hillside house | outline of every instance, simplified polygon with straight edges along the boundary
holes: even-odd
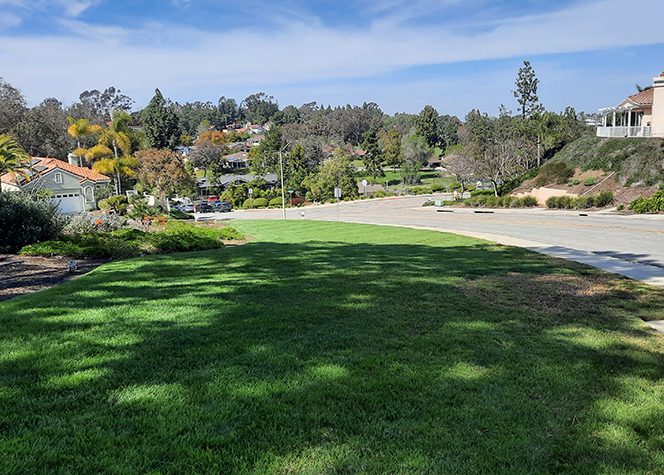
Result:
[[[630,138],[641,137],[664,137],[664,71],[658,77],[653,78],[653,85],[641,91],[626,98],[616,106],[599,109],[602,116],[601,124],[597,128],[597,137],[626,137]]]

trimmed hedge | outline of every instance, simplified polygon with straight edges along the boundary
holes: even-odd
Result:
[[[268,202],[267,198],[254,198],[252,202],[252,199],[248,199],[244,201],[242,207],[245,208],[264,208],[268,206]]]
[[[275,207],[281,207],[282,205],[282,201],[281,197],[276,197],[278,198],[273,198],[269,201],[268,205],[270,208]]]
[[[603,191],[597,194],[580,196],[575,198],[571,196],[554,196],[547,199],[546,204],[548,208],[557,209],[576,209],[599,208],[605,207],[613,203],[614,199],[613,193],[609,191]]]

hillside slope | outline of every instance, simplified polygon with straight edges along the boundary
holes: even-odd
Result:
[[[567,145],[549,161],[553,163],[562,161],[573,168],[577,167],[584,171],[591,170],[602,170],[606,172],[615,172],[615,177],[620,184],[628,187],[636,185],[652,186],[664,182],[664,140],[655,138],[632,139],[620,138],[613,138],[609,139],[590,136],[585,136]]]

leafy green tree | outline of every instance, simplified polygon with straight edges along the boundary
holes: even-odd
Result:
[[[192,194],[195,183],[194,179],[187,171],[182,158],[172,151],[165,149],[147,149],[136,152],[136,158],[139,163],[138,176],[141,183],[145,188],[151,190],[158,195],[164,198],[171,196],[176,193],[181,193]]]
[[[165,148],[173,149],[178,143],[181,133],[179,126],[179,121],[172,105],[163,96],[159,89],[155,89],[155,94],[146,108],[142,111],[141,118],[144,131],[151,147],[160,149]]]
[[[212,140],[207,140],[204,136],[196,141],[195,146],[190,153],[188,158],[194,167],[204,170],[206,177],[209,169],[217,172],[221,172],[223,168],[223,156],[227,149],[223,143],[218,143]]]
[[[228,98],[222,96],[218,101],[218,116],[220,123],[220,125],[224,127],[228,125],[236,122],[242,119],[242,111],[235,100],[236,99]]]
[[[539,80],[536,76],[534,69],[529,61],[524,61],[523,65],[519,70],[515,84],[517,88],[512,92],[520,107],[521,117],[524,119],[531,117],[542,109],[537,93],[538,90]]]
[[[103,91],[95,90],[86,90],[79,95],[79,102],[73,105],[69,112],[70,115],[87,119],[94,123],[101,125],[111,120],[111,116],[114,111],[119,111],[128,112],[132,109],[134,102],[130,97],[122,93],[120,89],[110,86]]]
[[[440,144],[443,149],[448,149],[448,148],[458,144],[458,131],[462,124],[458,117],[450,115],[440,115],[438,121],[438,126],[439,140]]]
[[[307,160],[305,148],[300,144],[296,144],[294,146],[288,155],[285,166],[285,179],[287,188],[298,191],[303,190],[303,183],[312,171]]]
[[[409,184],[415,184],[418,180],[418,174],[421,169],[426,163],[431,154],[431,150],[426,140],[420,134],[416,133],[405,138],[402,145],[402,149],[403,161],[401,169],[404,183]]]
[[[301,115],[299,109],[292,105],[287,105],[283,110],[276,113],[273,117],[273,122],[278,125],[296,124],[302,122]]]
[[[435,108],[430,105],[426,105],[417,118],[416,123],[416,131],[426,142],[428,146],[433,147],[439,143],[440,139],[438,129],[438,125],[439,115]]]
[[[264,124],[270,120],[279,110],[278,104],[272,96],[268,96],[265,92],[259,92],[249,96],[242,102],[241,106],[248,120],[255,124]]]
[[[6,82],[1,76],[0,79],[0,134],[9,134],[14,132],[17,125],[21,120],[27,109],[26,101],[19,89]]]
[[[54,98],[47,98],[36,107],[26,110],[12,133],[16,140],[27,153],[32,156],[55,157],[65,160],[68,154],[72,149],[72,142],[67,133],[67,114],[64,109],[61,102]]]
[[[397,128],[390,128],[384,135],[382,140],[383,148],[382,152],[385,164],[394,167],[400,166],[403,160],[402,153],[402,136]]]
[[[253,148],[250,152],[251,158],[251,168],[254,174],[261,175],[270,172],[277,172],[279,165],[279,153],[284,151],[286,143],[283,137],[281,126],[273,126],[266,132],[264,137],[258,146]]]
[[[334,187],[341,187],[343,198],[355,198],[358,194],[358,189],[355,177],[355,169],[352,164],[350,158],[345,154],[341,148],[337,148],[332,159],[328,160],[322,164],[319,171],[315,174],[309,176],[305,181],[305,186],[309,189],[308,196],[312,199],[326,201],[334,198]]]
[[[26,173],[30,163],[30,156],[19,146],[17,142],[7,135],[0,135],[0,176],[6,173],[11,173],[17,175],[22,175]]]
[[[365,133],[365,139],[363,143],[363,147],[365,150],[365,154],[363,158],[366,172],[375,178],[379,176],[384,176],[384,172],[382,168],[382,164],[383,158],[382,151],[379,145],[378,136],[375,129],[371,129]]]

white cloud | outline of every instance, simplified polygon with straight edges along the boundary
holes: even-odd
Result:
[[[292,20],[287,28],[263,32],[250,27],[224,32],[205,32],[177,26],[153,24],[134,30],[111,26],[100,27],[70,20],[65,23],[67,34],[63,36],[33,37],[15,37],[0,34],[0,60],[5,78],[20,86],[32,101],[36,101],[49,94],[73,100],[81,90],[113,84],[141,100],[158,87],[194,98],[199,88],[218,87],[219,91],[269,84],[277,87],[310,81],[370,77],[415,66],[501,58],[522,57],[551,53],[562,53],[641,45],[664,43],[664,30],[660,27],[664,14],[664,3],[650,0],[601,0],[550,13],[517,18],[469,31],[439,27],[418,27],[380,21],[365,29],[348,30],[325,27],[320,22]],[[623,32],[620,25],[639,25],[638,34]],[[82,6],[92,2],[74,2]]]
[[[5,12],[0,17],[0,30],[6,29],[20,25],[22,21],[20,17],[14,14]]]

